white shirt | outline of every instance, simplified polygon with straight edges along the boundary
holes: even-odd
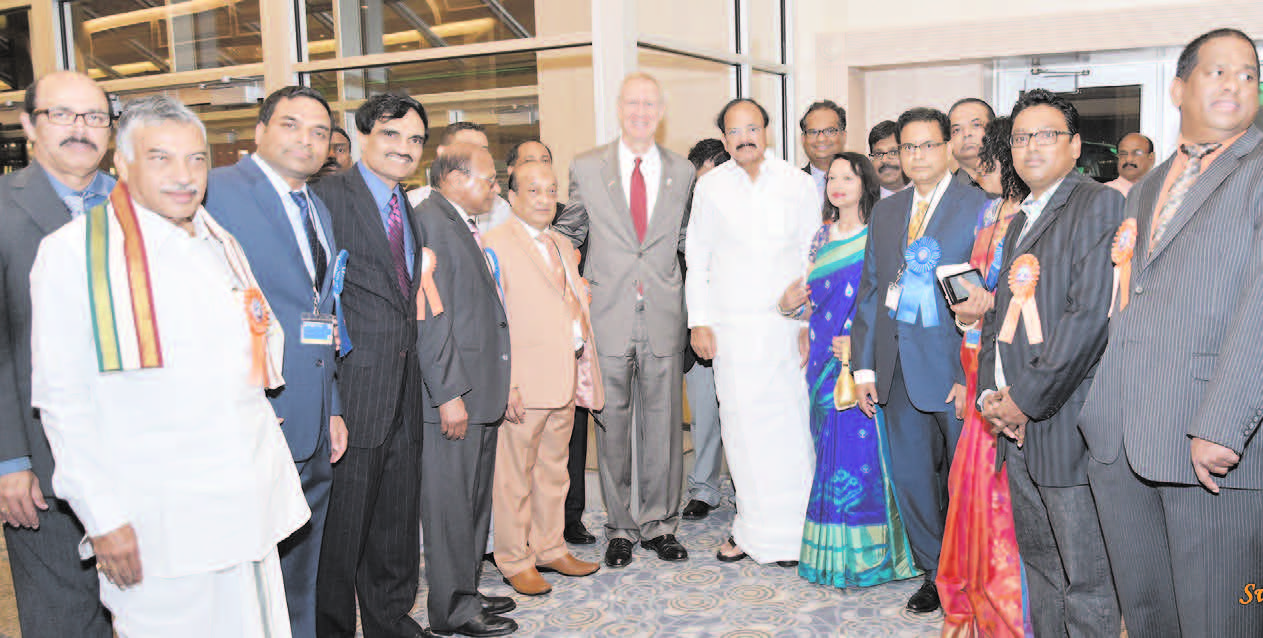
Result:
[[[314,280],[315,276],[314,263],[304,224],[303,214],[291,195],[291,187],[255,152],[251,157],[263,172],[279,196],[292,229],[299,249],[310,277]],[[326,233],[322,226],[314,204],[305,183],[300,190],[307,199],[311,218],[318,240],[325,251],[327,263],[332,263],[333,259],[331,255]]]
[[[796,279],[807,274],[811,239],[821,225],[822,193],[808,174],[768,152],[754,181],[736,161],[726,162],[708,173],[697,183],[686,235],[686,255],[688,272],[685,288],[689,327],[714,325],[730,320],[779,314],[776,305],[782,293]]]
[[[69,502],[91,537],[131,524],[136,532],[145,576],[177,577],[214,571],[261,558],[308,519],[309,512],[289,450],[272,408],[261,387],[249,383],[252,341],[241,286],[227,262],[219,242],[205,229],[205,210],[196,212],[193,236],[154,213],[135,206],[149,265],[164,367],[106,374],[99,372],[89,303],[84,236],[86,215],[44,238],[31,273],[32,309],[33,404],[38,408],[57,463],[52,482],[59,496]],[[110,251],[110,269],[125,267],[121,252]],[[111,232],[121,232],[111,218]]]
[[[880,199],[883,199],[889,196],[908,188],[910,182],[906,182],[904,186],[896,190],[890,190],[883,186],[880,186]]]
[[[641,158],[641,172],[645,182],[646,192],[646,222],[650,221],[653,216],[661,181],[662,169],[661,155],[656,144],[652,144],[647,152],[641,155],[637,155],[620,139],[618,146],[618,158],[623,190],[630,211],[631,183],[637,157]]]
[[[472,217],[481,235],[485,234],[513,216],[511,206],[503,197],[495,196],[492,207],[489,213]],[[431,194],[432,188],[429,184],[407,192],[406,194],[411,205],[416,209]]]

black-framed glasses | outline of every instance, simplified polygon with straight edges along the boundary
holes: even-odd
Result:
[[[918,151],[922,153],[927,153],[932,150],[947,144],[947,142],[924,142],[920,144],[916,144],[906,143],[899,146],[899,152],[909,155],[912,155]]]
[[[807,129],[804,131],[804,135],[809,138],[814,138],[823,136],[830,138],[836,137],[843,131],[838,127],[827,127],[829,128],[817,129]]]
[[[73,126],[78,119],[82,118],[86,126],[94,128],[106,128],[110,126],[112,121],[111,116],[107,113],[99,111],[93,111],[78,113],[67,109],[55,108],[53,109],[37,109],[32,112],[32,117],[37,117],[42,114],[46,116],[50,123],[60,126]]]
[[[882,152],[874,151],[867,156],[874,161],[879,161],[885,159],[897,159],[901,149],[897,148],[887,151]]]
[[[1068,131],[1052,130],[1043,130],[1032,133],[1013,133],[1010,138],[1010,143],[1012,147],[1026,147],[1033,138],[1038,146],[1049,146],[1055,144],[1060,136],[1072,136],[1073,134]]]

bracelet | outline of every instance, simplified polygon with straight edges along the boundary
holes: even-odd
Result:
[[[972,329],[973,329],[978,325],[979,321],[976,321],[970,324],[964,324],[960,321],[958,319],[954,319],[954,322],[957,328],[963,333],[967,332]]]

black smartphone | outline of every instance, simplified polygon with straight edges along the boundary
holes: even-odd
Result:
[[[942,277],[939,281],[949,306],[969,300],[969,291],[962,283],[967,281],[973,286],[979,288],[983,287],[980,271],[974,267],[964,271]]]

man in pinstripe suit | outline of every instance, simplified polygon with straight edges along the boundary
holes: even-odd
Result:
[[[1182,113],[1178,151],[1131,189],[1124,213],[1137,223],[1128,289],[1119,291],[1106,348],[1080,421],[1091,455],[1088,472],[1129,634],[1137,636],[1252,637],[1263,635],[1263,603],[1245,595],[1263,583],[1263,460],[1254,437],[1263,414],[1263,158],[1263,132],[1252,125],[1259,103],[1259,61],[1254,43],[1240,31],[1221,29],[1197,37],[1180,56],[1170,95]]]
[[[985,315],[979,359],[979,409],[1005,436],[997,437],[997,456],[1007,464],[1016,535],[1029,586],[1031,620],[1037,636],[1098,636],[1116,638],[1120,631],[1120,616],[1092,494],[1088,485],[1086,445],[1077,427],[1079,412],[1092,384],[1092,374],[1106,343],[1112,277],[1109,243],[1122,219],[1123,199],[1118,192],[1074,171],[1080,147],[1078,111],[1065,99],[1040,88],[1026,93],[1013,108],[1012,146],[1015,169],[1031,190],[1005,236],[994,307]],[[1032,271],[1031,263],[1039,270],[1033,293],[1039,327],[1008,316],[1022,273]]]

